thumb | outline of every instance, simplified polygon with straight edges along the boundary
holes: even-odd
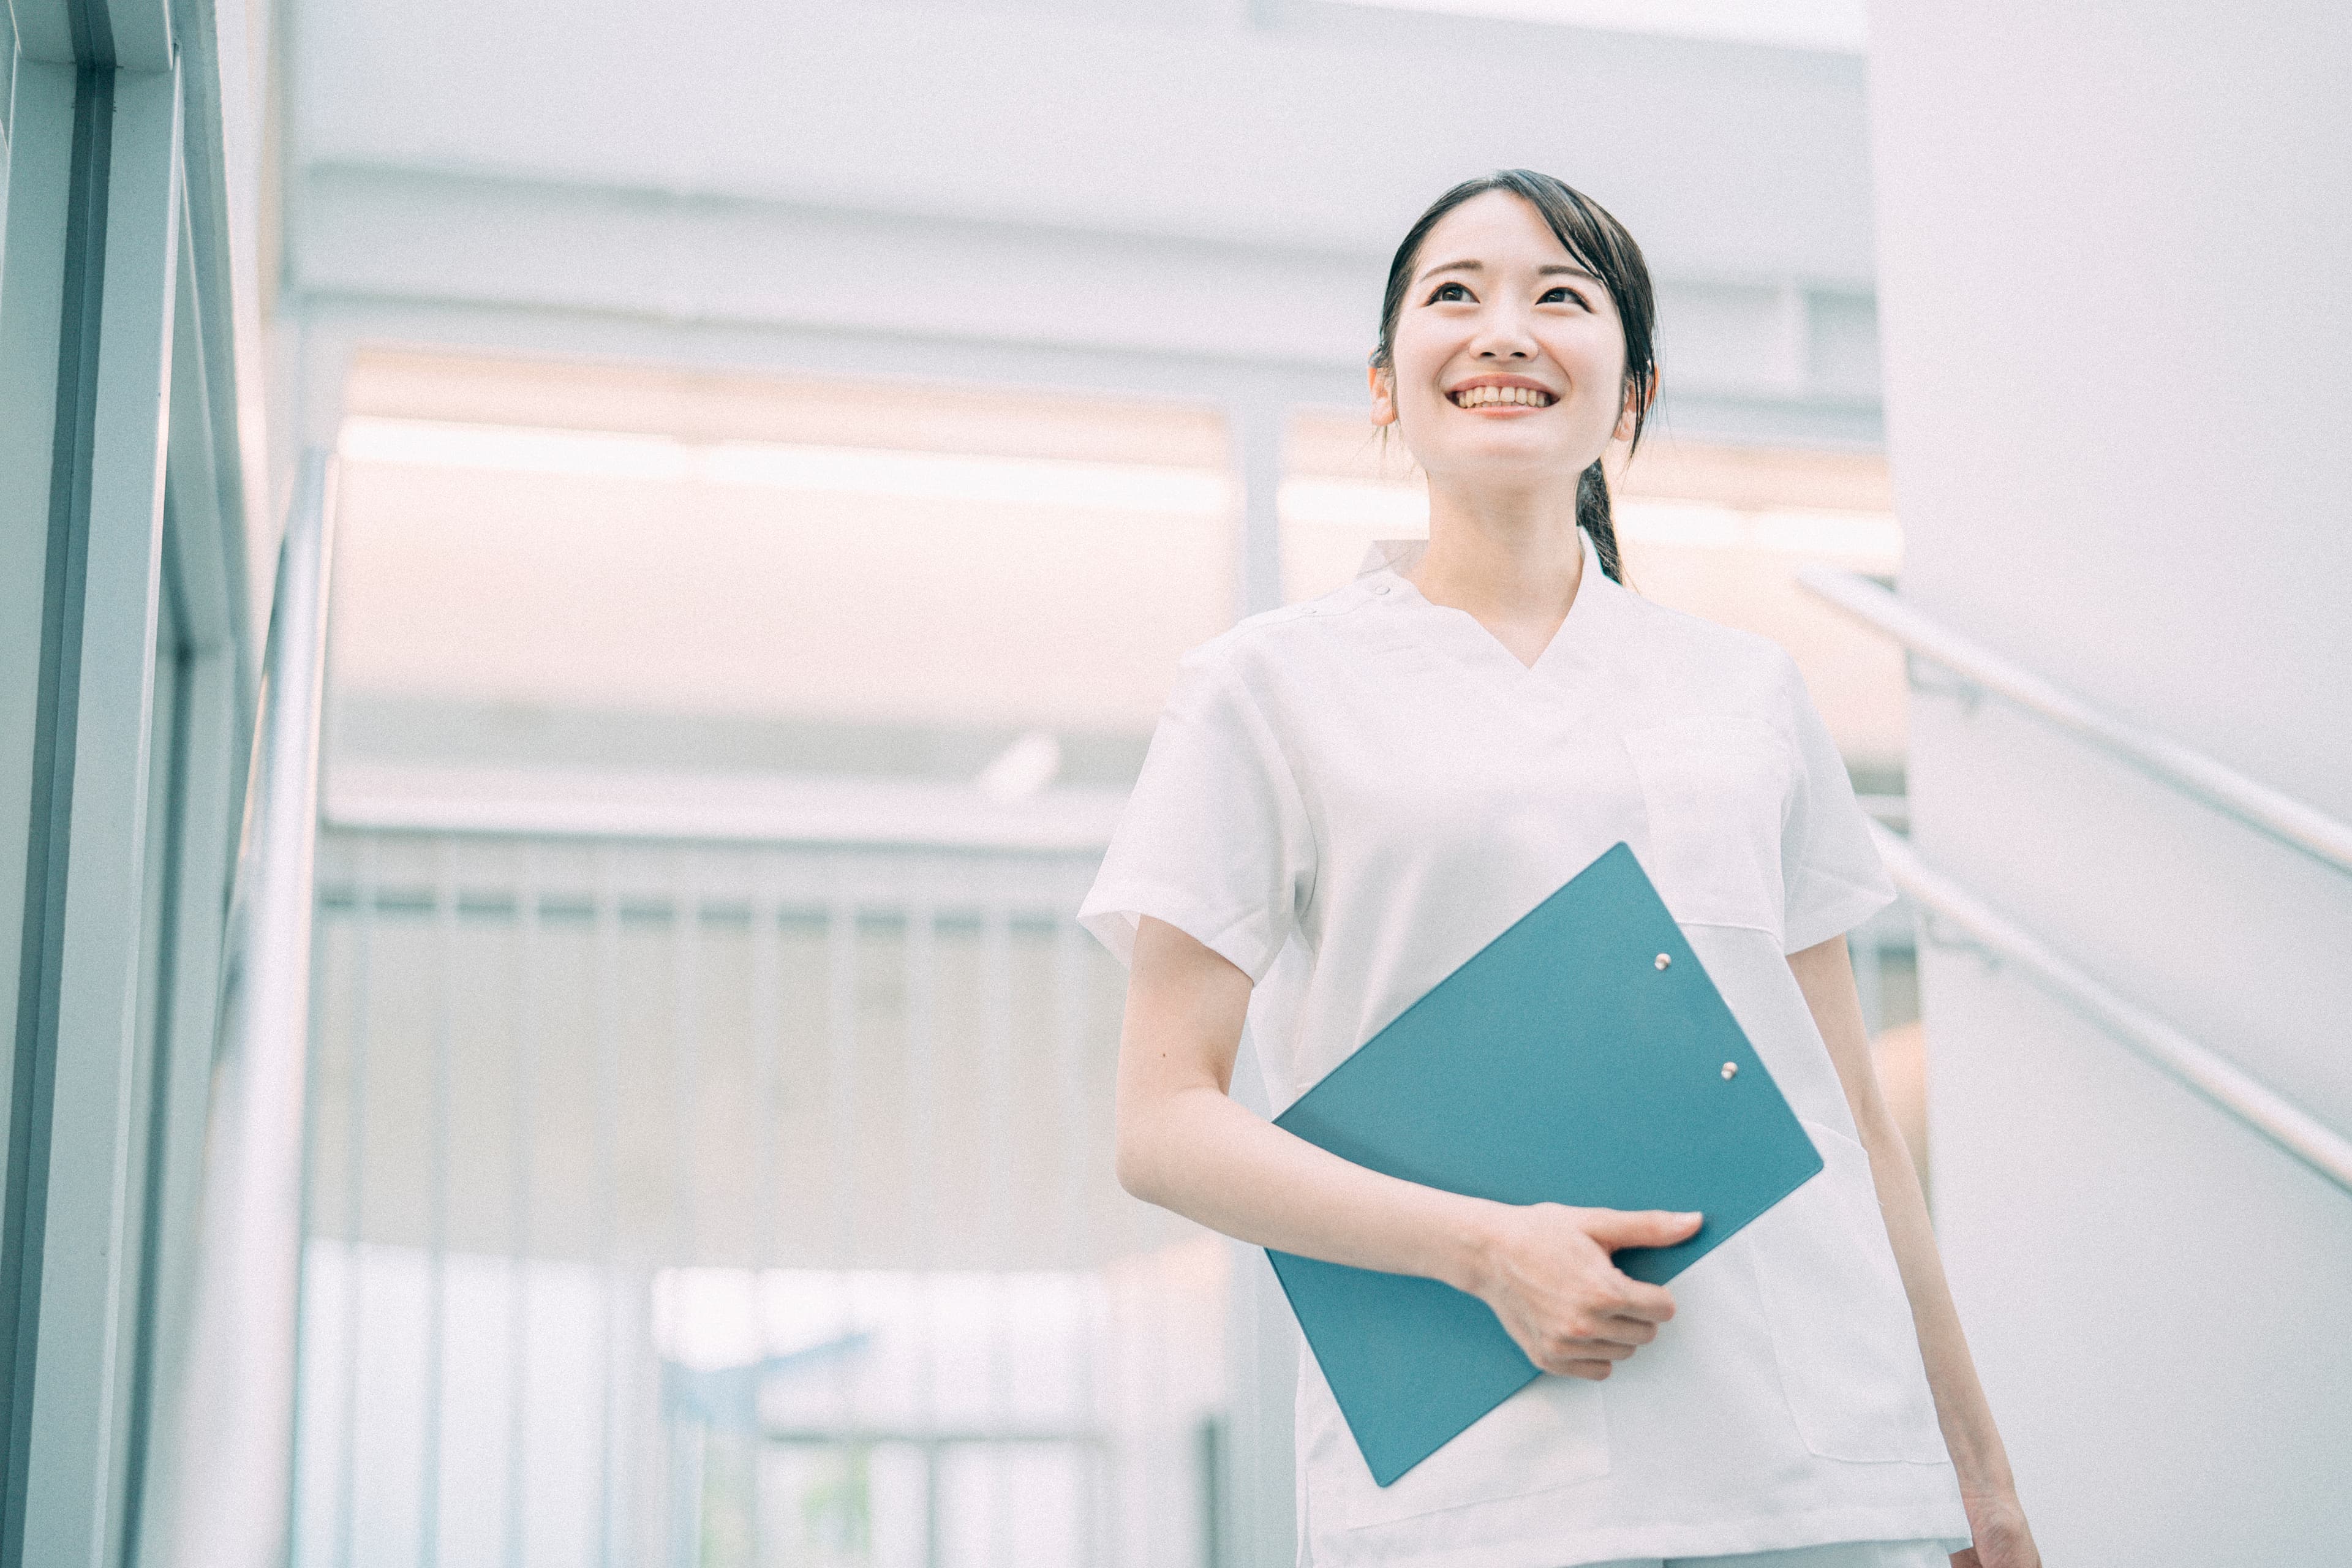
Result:
[[[1634,1247],[1664,1247],[1685,1240],[1698,1229],[1704,1216],[1698,1213],[1678,1213],[1668,1211],[1628,1211],[1594,1209],[1586,1226],[1587,1234],[1608,1250]]]

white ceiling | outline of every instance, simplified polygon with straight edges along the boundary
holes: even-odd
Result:
[[[1863,61],[1848,57],[1572,29],[1467,26],[1456,17],[1411,17],[1418,40],[1377,19],[1327,6],[1298,25],[1199,17],[1190,24],[977,5],[820,6],[717,0],[573,0],[560,8],[505,0],[312,0],[300,26],[299,135],[305,164],[458,171],[662,193],[692,193],[824,209],[1384,258],[1419,207],[1454,181],[1494,166],[1524,164],[1557,172],[1619,213],[1667,276],[1787,277],[1867,289],[1871,280]]]
[[[1557,172],[1612,207],[1641,239],[1660,283],[1668,412],[1692,437],[1875,447],[1880,427],[1863,61],[1852,54],[1382,10],[1310,0],[1174,0],[1089,6],[1053,0],[874,0],[854,7],[713,0],[578,0],[562,7],[500,0],[303,0],[296,12],[288,213],[288,296],[313,337],[343,344],[384,340],[845,374],[958,377],[1345,404],[1358,398],[1388,252],[1425,202],[1465,174],[1512,164]]]
[[[1340,3],[1383,8],[1491,17],[1539,23],[1858,53],[1866,46],[1866,19],[1864,0],[1337,0]]]

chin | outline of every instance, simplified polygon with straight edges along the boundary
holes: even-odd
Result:
[[[1497,475],[1507,472],[1535,478],[1556,471],[1572,478],[1590,463],[1590,459],[1579,461],[1577,452],[1564,448],[1555,440],[1529,441],[1516,430],[1499,429],[1489,432],[1466,433],[1447,444],[1447,453],[1435,455],[1449,470],[1458,465]],[[1423,462],[1423,468],[1437,471],[1431,464]]]

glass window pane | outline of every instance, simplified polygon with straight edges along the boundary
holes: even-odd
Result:
[[[409,359],[363,361],[355,375],[346,429],[335,665],[346,742],[383,750],[448,748],[500,714],[599,745],[682,766],[679,746],[855,771],[966,770],[1026,730],[1070,737],[1065,753],[1082,764],[1089,738],[1126,737],[1125,766],[1156,717],[1179,653],[1231,624],[1234,531],[1222,418],[1193,406],[907,384],[786,381]]]

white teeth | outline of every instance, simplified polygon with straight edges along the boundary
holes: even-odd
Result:
[[[1496,404],[1506,404],[1542,407],[1548,405],[1550,400],[1548,395],[1531,388],[1483,386],[1466,389],[1455,395],[1454,399],[1460,407],[1472,408]]]

